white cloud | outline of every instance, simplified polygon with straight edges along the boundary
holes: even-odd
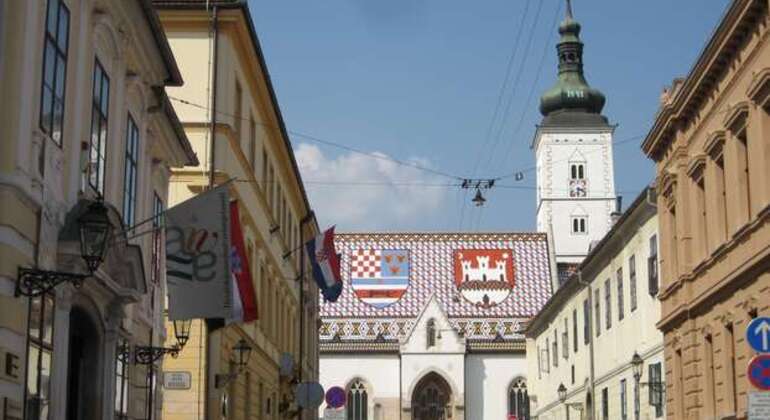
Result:
[[[386,160],[351,152],[333,158],[325,155],[319,147],[302,142],[294,151],[311,203],[323,227],[336,224],[340,231],[383,230],[389,231],[427,229],[434,227],[449,198],[451,188],[439,186],[453,181],[418,169]],[[427,159],[413,158],[407,161],[430,169],[430,163]],[[386,157],[383,153],[375,152],[375,155]]]

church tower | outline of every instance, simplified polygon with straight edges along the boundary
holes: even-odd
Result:
[[[558,56],[558,82],[541,97],[540,110],[543,118],[536,131],[532,144],[536,156],[537,176],[537,229],[552,235],[557,263],[580,263],[587,254],[591,243],[601,239],[611,227],[613,214],[616,210],[612,142],[614,128],[601,113],[605,103],[605,96],[598,90],[589,86],[584,76],[583,65],[583,44],[580,39],[581,26],[573,17],[571,2],[567,0],[566,18],[559,27],[561,38],[557,46]]]

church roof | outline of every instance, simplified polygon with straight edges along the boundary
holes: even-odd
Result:
[[[489,340],[499,336],[506,340],[523,338],[522,327],[547,301],[551,294],[551,278],[549,253],[546,235],[541,233],[356,233],[337,235],[335,244],[341,259],[344,290],[336,303],[320,301],[321,331],[321,341],[346,340],[404,339],[414,326],[423,309],[433,296],[453,328],[468,340]],[[390,257],[405,257],[398,267],[401,281],[379,274],[371,274],[366,279],[366,269],[361,266],[376,258]],[[490,276],[488,284],[478,281],[463,282],[465,269]],[[491,258],[489,271],[479,270],[477,258]],[[380,292],[378,288],[388,288],[379,279],[395,284],[390,291]],[[383,260],[376,260],[377,270],[389,268]],[[386,295],[390,298],[377,298]]]

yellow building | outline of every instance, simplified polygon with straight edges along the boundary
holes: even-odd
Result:
[[[609,420],[649,420],[663,417],[665,409],[663,387],[663,335],[654,325],[660,318],[660,303],[657,298],[657,243],[658,221],[653,190],[646,188],[625,213],[619,217],[605,237],[595,245],[573,275],[556,291],[544,308],[527,326],[528,384],[532,417],[543,420],[582,419]],[[632,362],[636,353],[640,362],[638,382]]]
[[[304,240],[318,233],[318,228],[312,215],[246,2],[238,1],[187,1],[155,0],[163,26],[187,83],[169,93],[201,163],[198,167],[173,170],[170,204],[186,200],[210,186],[231,180],[230,193],[240,204],[241,219],[259,310],[259,319],[253,323],[231,325],[209,334],[203,322],[194,321],[191,339],[178,359],[165,358],[164,368],[168,373],[164,395],[164,419],[177,420],[233,418],[264,419],[290,418],[294,409],[292,380],[317,380],[317,290],[311,281],[306,281],[304,323],[300,323],[300,252],[294,252]],[[216,387],[215,375],[234,372],[232,347],[243,338],[254,349],[247,367],[225,386]],[[282,359],[294,361],[294,372],[279,372]],[[309,409],[303,419],[317,418]],[[300,357],[303,362],[301,373],[297,367]],[[182,381],[168,380],[173,376]]]
[[[0,377],[0,418],[42,420],[140,418],[157,418],[156,389],[147,367],[132,356],[143,347],[161,345],[164,334],[163,310],[164,280],[158,274],[162,256],[151,220],[166,206],[170,168],[198,162],[166,94],[165,86],[182,84],[182,79],[150,0],[113,1],[99,0],[27,0],[0,2],[0,97],[3,103],[0,115],[0,359],[5,367]],[[113,234],[89,236],[85,244],[106,250],[101,264],[87,268],[79,242],[85,214],[95,216],[96,227],[110,226]],[[71,280],[87,273],[91,272],[77,288]]]

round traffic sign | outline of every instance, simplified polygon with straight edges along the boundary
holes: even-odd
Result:
[[[754,350],[761,353],[770,353],[770,317],[758,317],[754,319],[747,325],[746,334],[747,341]]]
[[[344,389],[338,386],[334,386],[327,390],[326,397],[326,402],[329,407],[336,408],[340,408],[346,405],[346,394]]]
[[[303,408],[316,408],[320,405],[324,398],[324,391],[322,386],[316,382],[304,382],[296,385],[295,392],[296,400],[298,405]]]
[[[748,376],[750,381],[753,386],[760,390],[770,390],[770,355],[757,355],[749,362],[748,369]]]

